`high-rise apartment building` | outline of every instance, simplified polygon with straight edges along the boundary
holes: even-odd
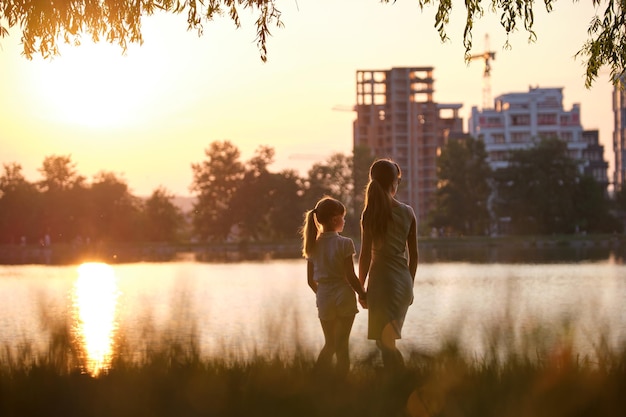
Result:
[[[367,146],[376,158],[391,158],[399,164],[403,172],[402,184],[398,192],[398,198],[414,207],[419,222],[424,222],[434,204],[434,195],[437,185],[436,161],[438,153],[448,135],[463,133],[463,120],[458,116],[462,104],[440,104],[433,101],[434,89],[433,67],[396,67],[388,70],[358,70],[356,74],[356,119],[354,123],[354,146]]]
[[[473,106],[469,123],[469,135],[484,141],[489,163],[493,169],[507,167],[509,151],[531,147],[542,138],[559,138],[567,143],[568,155],[578,162],[580,172],[591,174],[606,187],[608,185],[607,174],[608,163],[604,160],[604,147],[599,144],[598,131],[584,131],[580,121],[580,105],[575,103],[569,111],[563,108],[563,88],[530,88],[528,92],[503,94],[494,99],[494,108],[480,110]]]
[[[612,103],[614,118],[613,139],[614,161],[614,171],[613,182],[615,191],[622,190],[626,180],[626,90],[623,82],[613,87],[613,99]]]

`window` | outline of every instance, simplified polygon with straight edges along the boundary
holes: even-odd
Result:
[[[503,126],[501,117],[497,116],[488,116],[486,117],[480,117],[479,120],[479,125],[482,127],[499,127]]]
[[[530,141],[530,133],[526,132],[512,132],[511,135],[511,142],[514,143],[526,143]]]
[[[530,116],[526,114],[522,115],[511,115],[511,124],[514,126],[526,126],[530,125]]]
[[[557,138],[559,137],[557,133],[558,132],[552,131],[545,131],[547,132],[543,132],[539,133],[540,138],[546,139],[550,139]]]
[[[538,125],[555,125],[557,121],[557,117],[556,114],[552,113],[544,114],[546,113],[539,113],[537,121]]]

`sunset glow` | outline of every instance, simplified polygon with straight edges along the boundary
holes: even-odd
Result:
[[[0,67],[4,76],[0,78],[0,163],[20,163],[28,180],[38,181],[38,169],[46,155],[71,155],[79,171],[88,178],[102,170],[124,173],[132,190],[139,195],[148,195],[160,185],[179,195],[188,195],[192,178],[190,164],[200,162],[210,142],[229,140],[241,150],[242,162],[250,158],[258,146],[273,146],[276,152],[272,170],[295,169],[304,175],[311,166],[338,152],[348,154],[352,151],[354,113],[348,110],[356,101],[355,80],[356,70],[412,66],[434,66],[435,89],[434,100],[440,103],[462,103],[461,115],[466,123],[472,106],[482,104],[483,66],[479,61],[465,62],[462,35],[466,17],[463,8],[454,8],[447,31],[450,40],[442,43],[433,25],[436,7],[419,8],[415,2],[387,4],[349,0],[340,3],[323,0],[286,2],[279,5],[285,27],[273,30],[268,43],[268,61],[263,63],[256,48],[253,16],[242,12],[242,27],[237,30],[227,17],[205,23],[202,37],[187,28],[184,16],[157,14],[142,19],[144,44],[130,46],[124,55],[119,47],[105,42],[93,45],[86,34],[80,46],[64,46],[59,57],[47,61],[38,56],[31,61],[20,55],[20,31],[15,31],[0,41]],[[533,18],[537,42],[528,42],[528,34],[521,29],[509,35],[510,49],[503,48],[508,38],[495,14],[488,12],[473,27],[473,53],[483,52],[485,34],[489,34],[490,48],[497,52],[491,67],[491,96],[528,90],[529,86],[564,87],[564,108],[580,103],[583,128],[599,130],[610,172],[613,161],[611,87],[604,70],[590,91],[584,88],[584,63],[574,57],[587,38],[586,28],[596,12],[590,3],[559,3],[549,15],[538,4]]]
[[[116,315],[117,300],[119,295],[116,279],[113,269],[106,264],[98,263],[86,263],[79,266],[78,271],[78,277],[74,285],[73,294],[73,306],[75,321],[74,325],[75,335],[84,349],[86,356],[85,361],[86,371],[95,376],[109,367],[113,351],[114,336],[117,328]]]
[[[80,125],[92,128],[130,126],[142,117],[142,109],[150,105],[150,89],[154,88],[151,78],[155,75],[132,60],[121,55],[118,47],[105,43],[94,44],[89,41],[77,47],[63,48],[62,57],[43,62],[39,60],[33,63],[37,74],[35,89],[48,119],[59,124]]]

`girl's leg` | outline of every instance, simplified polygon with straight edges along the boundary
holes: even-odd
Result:
[[[335,351],[337,360],[336,373],[339,378],[345,378],[350,368],[349,345],[349,339],[355,316],[353,315],[346,317],[341,317],[336,320],[335,335]]]
[[[336,343],[335,334],[336,320],[320,320],[325,340],[325,343],[318,356],[316,367],[319,371],[327,372],[331,366],[333,356],[335,353],[335,349]]]

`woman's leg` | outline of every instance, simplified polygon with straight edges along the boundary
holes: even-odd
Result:
[[[376,342],[377,346],[381,352],[384,368],[394,373],[404,370],[404,360],[401,353],[396,346],[396,341],[399,337],[393,322],[390,322],[385,325],[382,332],[381,339]]]
[[[339,317],[336,322],[335,333],[335,350],[337,361],[336,372],[338,377],[343,378],[347,375],[350,367],[349,346],[349,339],[355,316]]]

